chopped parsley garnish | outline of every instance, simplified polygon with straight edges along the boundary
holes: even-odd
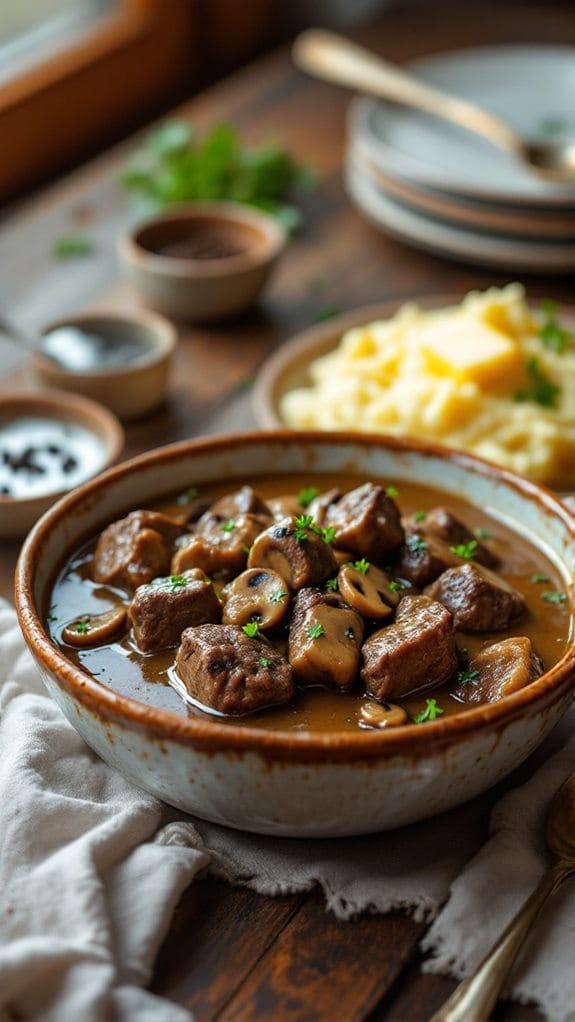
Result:
[[[556,408],[558,397],[561,391],[560,387],[550,381],[542,371],[539,364],[539,360],[532,355],[526,362],[526,369],[531,381],[531,386],[525,390],[517,391],[514,395],[514,401],[519,402],[532,401],[546,408]]]
[[[287,591],[279,589],[275,591],[270,595],[270,602],[276,604],[282,602],[288,595]]]
[[[314,528],[314,520],[312,515],[299,515],[294,518],[296,528],[295,528],[293,535],[297,542],[305,542],[309,537],[309,530]]]
[[[191,502],[198,497],[199,492],[196,486],[192,486],[178,496],[176,502],[180,505],[187,504]]]
[[[435,698],[426,699],[426,708],[417,714],[413,717],[413,722],[419,724],[435,720],[445,712],[436,702]]]
[[[314,318],[315,322],[323,322],[332,318],[338,315],[343,311],[342,308],[334,303],[327,303],[319,308],[316,312]]]
[[[52,613],[47,615],[47,620],[50,622],[54,622],[58,620],[58,616]]]
[[[173,590],[179,590],[187,585],[188,580],[185,576],[181,575],[173,575],[168,577],[167,583],[169,587]]]
[[[478,541],[474,539],[465,543],[456,545],[449,548],[451,552],[457,556],[467,560],[472,560],[478,550]]]
[[[265,668],[270,666],[271,665],[271,661],[269,658],[265,657],[261,657],[258,661],[259,665]]]
[[[403,582],[396,580],[391,580],[389,583],[389,589],[394,592],[403,591],[407,588]]]
[[[329,590],[334,592],[338,591],[339,586],[337,576],[328,580],[325,584],[325,588]]]
[[[425,551],[428,547],[427,541],[420,535],[411,533],[407,535],[405,541],[408,548],[413,551]]]
[[[414,513],[413,518],[416,523],[419,523],[423,521],[426,517],[426,512],[423,510],[418,510]]]
[[[391,498],[394,498],[398,496],[399,492],[395,486],[391,485],[386,487],[385,492],[386,495]]]
[[[575,338],[573,334],[559,324],[556,317],[557,307],[557,303],[549,299],[541,301],[541,309],[545,318],[543,323],[539,331],[539,337],[544,347],[558,354],[563,354],[567,348],[575,342]]]
[[[231,533],[235,529],[236,525],[235,521],[233,519],[229,519],[222,527],[222,528],[225,533]]]
[[[85,635],[92,629],[87,619],[82,619],[74,623],[71,627],[77,634]]]
[[[365,576],[369,570],[370,566],[370,562],[364,558],[353,563],[352,567],[359,572]]]
[[[261,635],[258,621],[253,620],[248,622],[242,626],[242,631],[249,637],[253,638],[257,638]]]
[[[329,545],[335,541],[336,536],[336,532],[335,527],[331,526],[319,530],[315,529],[321,536],[323,542]]]
[[[479,671],[476,669],[468,669],[466,670],[461,670],[457,672],[456,676],[458,683],[463,684],[474,684],[479,676]]]
[[[319,488],[312,486],[303,488],[298,492],[298,502],[302,508],[307,508],[310,503],[317,497],[319,496],[320,492]]]
[[[349,625],[345,630],[345,637],[353,641],[355,638],[355,634],[353,628]]]
[[[316,622],[312,625],[308,626],[306,631],[308,638],[316,640],[325,634],[325,630],[323,626],[320,622]]]
[[[559,591],[546,591],[541,594],[541,598],[547,602],[552,604],[559,605],[566,601],[566,594]]]
[[[95,246],[91,239],[85,235],[77,234],[64,235],[53,243],[52,250],[52,254],[54,258],[61,260],[65,260],[77,258],[82,258],[92,254]]]
[[[242,548],[243,553],[247,556],[249,556],[251,549],[252,548],[246,545],[243,545]]]
[[[478,540],[486,540],[490,538],[492,534],[490,530],[483,527],[479,527],[474,530],[475,535]]]
[[[531,582],[537,584],[542,584],[549,583],[550,579],[548,575],[539,573],[534,573],[536,574],[531,575]]]

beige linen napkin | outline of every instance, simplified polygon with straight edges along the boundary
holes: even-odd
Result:
[[[268,894],[305,890],[321,884],[329,908],[343,919],[363,910],[382,911],[403,907],[422,919],[437,917],[427,943],[437,952],[431,967],[461,972],[478,952],[488,924],[496,933],[545,868],[539,840],[540,815],[551,791],[574,764],[574,749],[567,726],[555,732],[554,743],[563,750],[550,762],[544,762],[526,788],[510,792],[494,812],[493,837],[464,870],[484,839],[489,795],[434,820],[374,837],[302,842],[245,834],[192,819],[170,810],[120,777],[93,754],[45,693],[9,606],[0,600],[0,1022],[19,1017],[47,1022],[152,1022],[185,1022],[190,1013],[144,990],[179,896],[200,870],[208,870]],[[575,898],[569,904],[557,901],[548,916],[544,938],[555,942],[540,956],[535,944],[514,988],[515,996],[541,998],[551,1022],[571,1021],[575,994],[573,925]],[[438,916],[453,880],[452,895]]]

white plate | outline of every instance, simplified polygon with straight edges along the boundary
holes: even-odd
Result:
[[[456,193],[485,197],[493,201],[571,207],[575,218],[575,187],[559,185],[542,180],[481,137],[433,116],[397,105],[364,98],[351,104],[350,133],[368,144],[373,155],[387,171]],[[575,138],[575,47],[522,45],[479,48],[440,54],[410,63],[407,67],[424,81],[476,103],[505,120],[527,138]]]
[[[377,189],[352,161],[348,161],[345,170],[345,183],[349,195],[363,213],[377,226],[393,236],[424,250],[453,257],[475,265],[512,271],[546,273],[573,273],[575,269],[575,242],[555,243],[540,243],[511,239],[488,233],[457,227],[399,204]]]

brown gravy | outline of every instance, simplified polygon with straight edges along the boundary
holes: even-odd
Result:
[[[567,602],[550,603],[543,593],[565,593],[565,578],[540,550],[506,525],[466,502],[430,489],[401,482],[397,499],[404,516],[444,504],[472,530],[485,530],[489,533],[488,546],[501,559],[502,567],[498,574],[524,595],[528,613],[511,628],[493,633],[457,633],[458,645],[473,654],[491,643],[513,635],[528,635],[547,669],[563,655],[570,634],[571,620]],[[121,641],[90,649],[75,650],[61,641],[62,627],[82,614],[97,614],[119,603],[127,603],[131,595],[93,582],[89,578],[90,561],[95,544],[94,540],[74,552],[59,574],[53,589],[47,622],[50,633],[67,657],[114,691],[147,704],[183,715],[214,720],[214,715],[185,704],[167,680],[175,659],[176,648],[153,654],[142,654],[127,634]],[[286,707],[268,709],[240,717],[217,716],[218,721],[267,729],[330,732],[344,730],[356,731],[360,725],[360,709],[368,697],[363,693],[340,693],[317,688],[300,690],[293,704]],[[280,476],[248,480],[265,499],[315,485],[323,491],[335,486],[346,491],[366,481],[364,477],[346,477],[323,474],[316,477]],[[403,704],[411,716],[425,709],[427,699],[436,698],[445,715],[468,710],[444,687],[409,697]],[[177,517],[187,497],[183,494],[155,502],[153,508]],[[228,481],[225,485],[203,487],[200,494],[215,499],[242,484]]]

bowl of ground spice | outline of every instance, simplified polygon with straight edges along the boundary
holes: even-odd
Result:
[[[177,320],[205,322],[237,316],[255,303],[286,243],[286,232],[274,217],[241,204],[220,202],[206,203],[197,202],[176,208],[147,220],[120,238],[119,255],[127,275],[147,306]]]

